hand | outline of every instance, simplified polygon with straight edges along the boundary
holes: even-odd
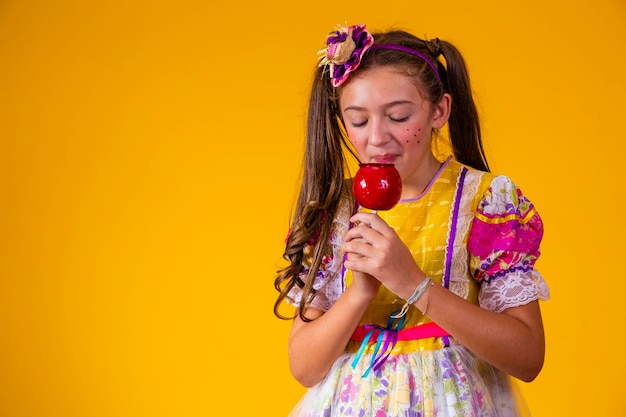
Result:
[[[366,273],[361,272],[352,270],[352,274],[353,278],[351,286],[354,289],[364,298],[367,299],[368,302],[374,299],[377,294],[381,284],[376,278]]]
[[[387,225],[378,215],[371,213],[357,213],[350,219],[356,225],[346,233],[345,242],[341,250],[348,255],[344,264],[346,268],[359,273],[367,274],[375,278],[398,296],[405,299],[411,295],[417,285],[424,279],[425,275],[416,264],[410,251],[398,236],[394,229]]]

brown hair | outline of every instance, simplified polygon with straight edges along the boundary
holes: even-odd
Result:
[[[308,108],[306,143],[303,165],[303,178],[283,256],[289,264],[279,271],[274,283],[279,295],[274,306],[274,312],[277,317],[287,319],[278,312],[280,305],[295,286],[301,287],[303,295],[299,305],[299,315],[302,320],[308,321],[304,315],[305,309],[315,295],[313,283],[321,262],[341,196],[345,189],[344,174],[346,168],[345,151],[350,149],[341,131],[338,99],[341,87],[333,88],[328,75],[321,66],[315,71]],[[436,65],[441,80],[423,59],[406,52],[383,48],[369,51],[365,54],[357,70],[361,72],[384,66],[396,66],[406,70],[416,81],[427,99],[432,103],[438,103],[446,92],[452,96],[451,113],[448,122],[451,145],[454,156],[459,162],[483,171],[489,170],[482,144],[479,119],[473,98],[467,69],[462,55],[451,43],[437,39],[426,41],[404,31],[391,31],[384,33],[373,34],[376,44],[392,44],[405,46],[421,52]],[[304,248],[307,243],[314,245],[312,263],[306,276],[302,280]],[[445,59],[446,67],[437,59],[441,54]]]

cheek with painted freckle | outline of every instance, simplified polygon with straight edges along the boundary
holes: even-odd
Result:
[[[410,143],[412,141],[417,142],[415,143],[420,144],[420,140],[421,128],[418,128],[417,131],[412,134],[410,132],[411,130],[407,128],[406,130],[408,135],[411,137],[407,137],[405,140],[406,143]]]

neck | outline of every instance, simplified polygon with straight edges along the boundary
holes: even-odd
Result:
[[[403,181],[403,186],[401,199],[408,199],[417,197],[423,194],[441,168],[443,164],[431,154],[428,158],[427,157],[416,171],[411,180]]]

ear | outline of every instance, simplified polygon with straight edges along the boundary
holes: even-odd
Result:
[[[450,115],[452,100],[451,94],[445,93],[440,101],[434,105],[433,109],[432,120],[432,127],[436,129],[442,128],[447,122]]]

